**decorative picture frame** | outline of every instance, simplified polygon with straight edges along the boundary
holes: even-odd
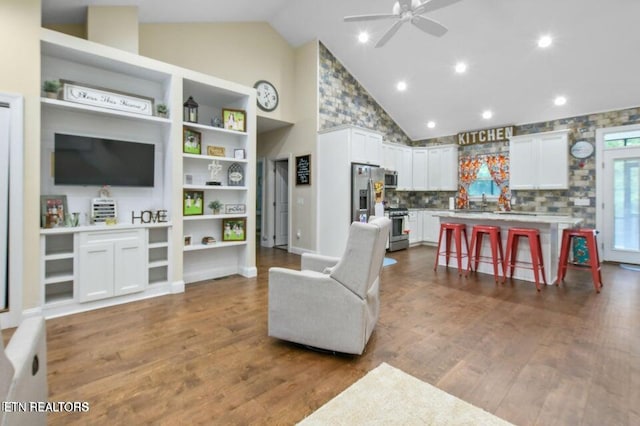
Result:
[[[246,132],[246,113],[244,110],[232,109],[228,109],[224,108],[226,109],[222,109],[222,119],[224,128],[228,130],[240,131],[241,132]]]
[[[246,218],[235,218],[231,219],[222,219],[222,241],[246,241]]]
[[[243,160],[244,160],[246,156],[246,152],[245,149],[234,149],[234,159]]]
[[[246,205],[244,204],[226,204],[225,207],[225,214],[245,214],[246,212]]]
[[[154,112],[154,99],[149,97],[141,96],[118,91],[66,80],[59,80],[62,84],[62,99],[66,101],[121,111],[130,113],[153,116]]]
[[[207,146],[207,155],[210,156],[221,157],[225,157],[226,155],[226,151],[225,147],[217,146]]]
[[[67,199],[67,195],[41,195],[40,199],[41,209],[41,226],[44,228],[49,228],[63,226],[65,222],[65,216],[68,212]]]
[[[203,215],[204,211],[204,191],[190,190],[183,190],[183,216]]]
[[[244,170],[241,164],[237,163],[233,163],[228,167],[227,174],[227,186],[244,186],[245,181]]]
[[[311,155],[310,154],[306,155],[298,156],[295,157],[296,177],[296,185],[310,185],[311,171]]]
[[[193,185],[194,183],[194,175],[189,173],[185,173],[187,174],[184,174],[184,185]]]
[[[192,243],[192,235],[185,235],[184,238],[184,246],[190,246]]]
[[[194,154],[200,155],[202,146],[202,133],[187,128],[183,128],[183,153]]]

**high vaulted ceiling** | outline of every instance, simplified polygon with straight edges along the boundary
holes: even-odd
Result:
[[[448,27],[449,32],[440,38],[428,35],[406,23],[383,48],[372,47],[394,21],[373,21],[365,23],[344,23],[343,16],[391,12],[393,0],[43,0],[43,23],[84,22],[87,5],[138,5],[140,22],[267,21],[294,47],[313,39],[320,39],[414,141],[471,130],[510,124],[522,124],[640,105],[640,26],[637,22],[640,11],[640,0],[464,0],[427,15]],[[537,47],[537,39],[544,34],[552,35],[554,41],[548,49]],[[372,35],[368,44],[358,44],[357,35],[365,29]],[[469,65],[465,74],[456,74],[453,67],[460,60]],[[564,106],[554,106],[553,99],[560,94],[568,99]],[[407,91],[399,92],[395,85],[402,80],[407,83]],[[488,120],[481,117],[483,110],[491,110],[494,116]],[[437,124],[432,130],[425,124],[431,120]]]

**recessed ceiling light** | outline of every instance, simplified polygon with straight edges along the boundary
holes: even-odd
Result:
[[[557,106],[561,106],[566,104],[567,100],[566,97],[562,96],[557,96],[554,100],[554,104]]]
[[[358,36],[358,41],[363,44],[368,42],[369,38],[369,34],[366,32],[361,32]]]
[[[547,35],[543,35],[545,36],[541,36],[538,40],[538,46],[541,48],[545,48],[549,47],[552,43],[552,39],[551,36]]]
[[[488,119],[492,118],[493,112],[489,110],[485,110],[482,114],[482,118],[487,119]]]
[[[455,71],[460,74],[466,72],[467,67],[466,63],[462,62],[458,62],[455,66]]]
[[[407,89],[407,85],[406,82],[402,81],[401,81],[397,83],[397,90],[400,91],[405,91]]]
[[[434,121],[430,121],[427,123],[427,127],[431,129],[435,128],[436,124]]]

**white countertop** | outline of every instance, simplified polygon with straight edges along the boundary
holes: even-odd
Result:
[[[494,213],[490,212],[476,212],[460,210],[458,211],[450,211],[435,213],[435,216],[452,218],[465,219],[488,221],[498,221],[521,222],[534,223],[557,224],[567,224],[573,226],[577,225],[583,221],[583,219],[569,216],[553,215],[548,215],[524,212],[523,213],[505,212]]]

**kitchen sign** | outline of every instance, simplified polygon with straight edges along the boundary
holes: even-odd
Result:
[[[514,135],[514,126],[507,126],[496,128],[479,130],[460,133],[458,135],[458,145],[469,145],[483,143],[506,141]]]

